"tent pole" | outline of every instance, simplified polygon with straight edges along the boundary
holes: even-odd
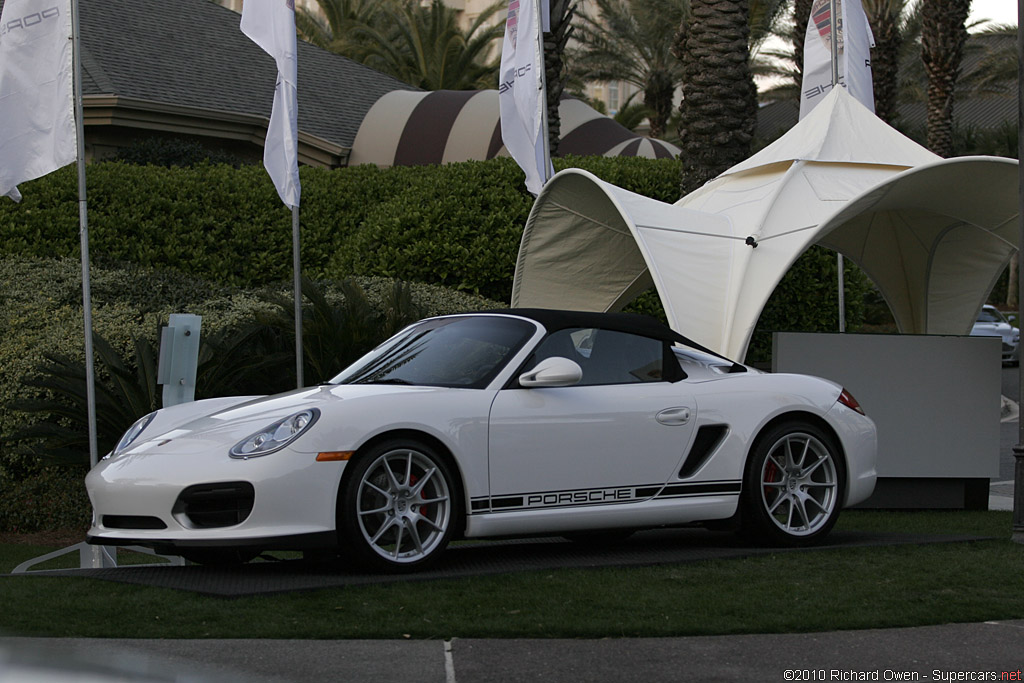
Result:
[[[1019,436],[1017,445],[1013,449],[1015,459],[1012,528],[1012,540],[1018,543],[1024,543],[1024,417],[1019,422]],[[1024,170],[1019,164],[1024,161],[1024,98],[1018,97],[1018,261],[1024,248]],[[1017,38],[1018,60],[1018,88],[1024,88],[1024,30],[1021,25],[1024,20],[1024,0],[1018,0],[1018,19]],[[1018,311],[1017,326],[1021,327],[1024,322],[1024,280],[1018,267]],[[1018,361],[1018,377],[1019,387],[1024,387],[1024,363]]]
[[[830,0],[830,20],[831,24],[830,41],[832,76],[832,88],[838,87],[839,83],[838,45],[839,29],[838,4],[837,0]],[[837,282],[838,294],[838,328],[840,333],[844,333],[846,329],[845,320],[845,292],[844,269],[844,257],[840,252],[837,256],[837,266],[838,278]]]
[[[301,389],[304,385],[303,358],[302,311],[301,274],[300,253],[299,210],[299,206],[292,206],[293,259],[294,303],[296,358],[297,388]]]
[[[97,427],[96,412],[92,313],[89,246],[84,143],[84,128],[81,79],[81,48],[78,0],[70,0],[72,23],[73,82],[76,129],[79,219],[80,233],[83,305],[84,319],[86,391],[90,468],[98,463]]]

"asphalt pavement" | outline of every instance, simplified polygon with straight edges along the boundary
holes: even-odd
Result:
[[[982,681],[1021,681],[1024,664],[1024,620],[900,629],[876,629],[825,633],[582,640],[517,640],[454,639],[443,641],[368,641],[220,640],[0,639],[0,683],[40,680],[98,682],[113,680],[275,683],[327,682],[482,683],[545,681],[557,683],[656,683],[672,681],[858,681],[863,680]],[[52,667],[60,667],[58,677],[31,678]],[[113,678],[116,672],[128,673],[128,678]]]

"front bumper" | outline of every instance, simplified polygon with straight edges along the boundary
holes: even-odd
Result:
[[[305,549],[326,547],[336,543],[336,499],[345,462],[317,462],[314,454],[285,451],[246,460],[205,453],[138,453],[102,461],[86,476],[86,485],[93,508],[93,521],[87,537],[89,543],[101,545],[139,545],[167,553],[176,548],[241,547],[272,549]]]

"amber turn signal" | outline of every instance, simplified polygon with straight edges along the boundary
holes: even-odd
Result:
[[[316,460],[320,462],[347,461],[355,454],[351,451],[341,451],[339,452],[321,452],[317,454]]]

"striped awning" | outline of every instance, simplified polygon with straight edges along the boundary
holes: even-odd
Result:
[[[499,115],[498,92],[494,90],[479,91],[437,91],[429,92],[393,91],[380,98],[369,110],[357,133],[349,163],[355,165],[370,163],[380,166],[436,164],[472,160],[483,160],[508,155],[502,142]],[[639,136],[610,118],[601,114],[579,99],[564,98],[559,105],[561,132],[558,155],[603,156],[637,156],[651,158],[671,158],[679,155],[679,148],[662,141]]]

